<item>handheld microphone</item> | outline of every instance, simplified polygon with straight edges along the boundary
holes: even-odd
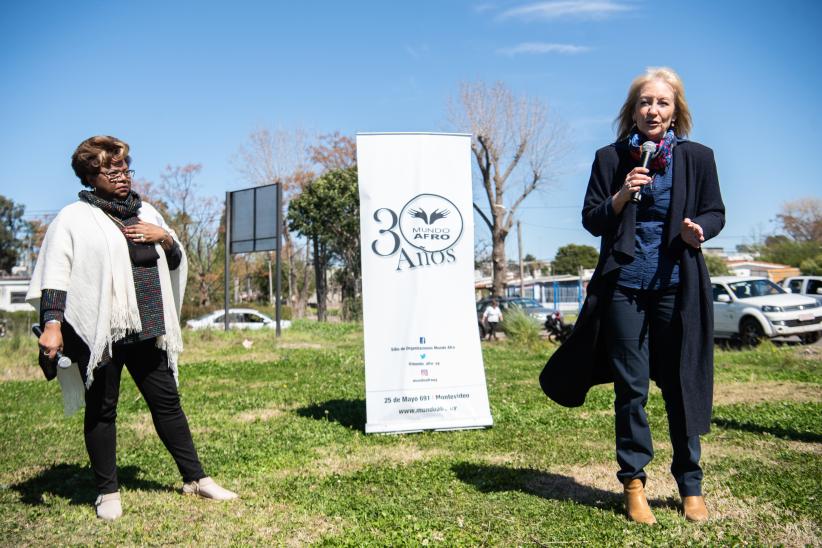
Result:
[[[641,153],[640,164],[642,168],[647,168],[650,160],[656,151],[657,145],[651,141],[645,141],[641,147]],[[631,201],[638,204],[641,200],[640,190],[632,194]]]
[[[58,351],[55,356],[58,367],[65,369],[71,366],[71,359]],[[32,331],[38,338],[42,335],[43,331],[37,323],[32,326]]]

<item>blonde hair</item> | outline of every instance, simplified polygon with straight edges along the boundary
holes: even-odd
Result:
[[[653,80],[660,80],[668,84],[674,92],[674,122],[672,126],[677,136],[687,136],[692,128],[692,118],[685,95],[684,86],[679,76],[673,69],[666,67],[648,67],[644,74],[635,78],[629,88],[627,97],[621,108],[618,116],[614,123],[617,127],[617,141],[628,138],[635,123],[633,117],[639,95],[643,86]]]
[[[111,136],[94,136],[83,141],[76,149],[72,156],[71,166],[83,185],[91,186],[89,180],[100,172],[101,167],[109,168],[112,162],[124,161],[130,166],[131,160],[129,153],[129,145],[123,141]]]

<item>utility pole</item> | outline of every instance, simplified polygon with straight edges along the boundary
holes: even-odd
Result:
[[[517,219],[518,248],[519,271],[520,283],[520,297],[524,297],[524,269],[522,249],[522,236],[521,221]]]

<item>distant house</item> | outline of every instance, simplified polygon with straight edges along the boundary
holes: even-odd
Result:
[[[788,277],[799,276],[801,271],[798,268],[787,265],[758,261],[751,261],[744,260],[740,261],[727,261],[728,267],[735,276],[754,276],[765,277],[777,283]]]
[[[26,276],[11,276],[0,278],[0,310],[11,312],[22,311],[34,311],[33,307],[26,302],[25,298],[30,282],[30,277]]]
[[[520,296],[520,282],[519,278],[508,272],[504,293],[508,297],[519,296],[535,299],[544,306],[565,311],[578,311],[583,301],[587,284],[594,270],[585,270],[582,277],[570,275],[542,276],[531,277],[527,276],[523,279],[523,292]],[[493,284],[491,276],[475,279],[475,292],[478,299],[491,295]]]

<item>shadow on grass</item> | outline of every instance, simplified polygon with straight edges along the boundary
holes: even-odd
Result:
[[[451,467],[454,472],[461,481],[470,484],[483,493],[513,491],[518,491],[550,500],[568,501],[620,514],[624,513],[621,491],[608,491],[579,483],[573,477],[527,468],[510,468],[502,466],[468,463],[462,462]],[[677,508],[677,500],[670,498],[649,500],[650,506]]]
[[[299,416],[319,420],[326,419],[329,421],[336,422],[343,426],[364,432],[366,417],[365,404],[365,400],[361,399],[336,399],[309,405],[305,407],[298,408],[296,412]]]
[[[93,482],[93,473],[86,467],[75,464],[58,464],[42,471],[37,475],[27,480],[10,486],[11,490],[17,491],[21,496],[21,502],[32,505],[39,505],[44,503],[44,495],[58,496],[69,500],[71,504],[92,504],[98,495]],[[165,491],[172,490],[169,486],[148,480],[141,479],[137,477],[141,470],[135,466],[118,467],[118,478],[121,485],[130,489],[150,491]]]
[[[822,442],[822,435],[816,433],[799,431],[792,428],[787,428],[779,426],[767,426],[750,422],[740,421],[732,419],[715,418],[711,421],[717,426],[723,428],[737,430],[759,434],[769,434],[777,437],[796,441],[811,442],[815,443]]]

